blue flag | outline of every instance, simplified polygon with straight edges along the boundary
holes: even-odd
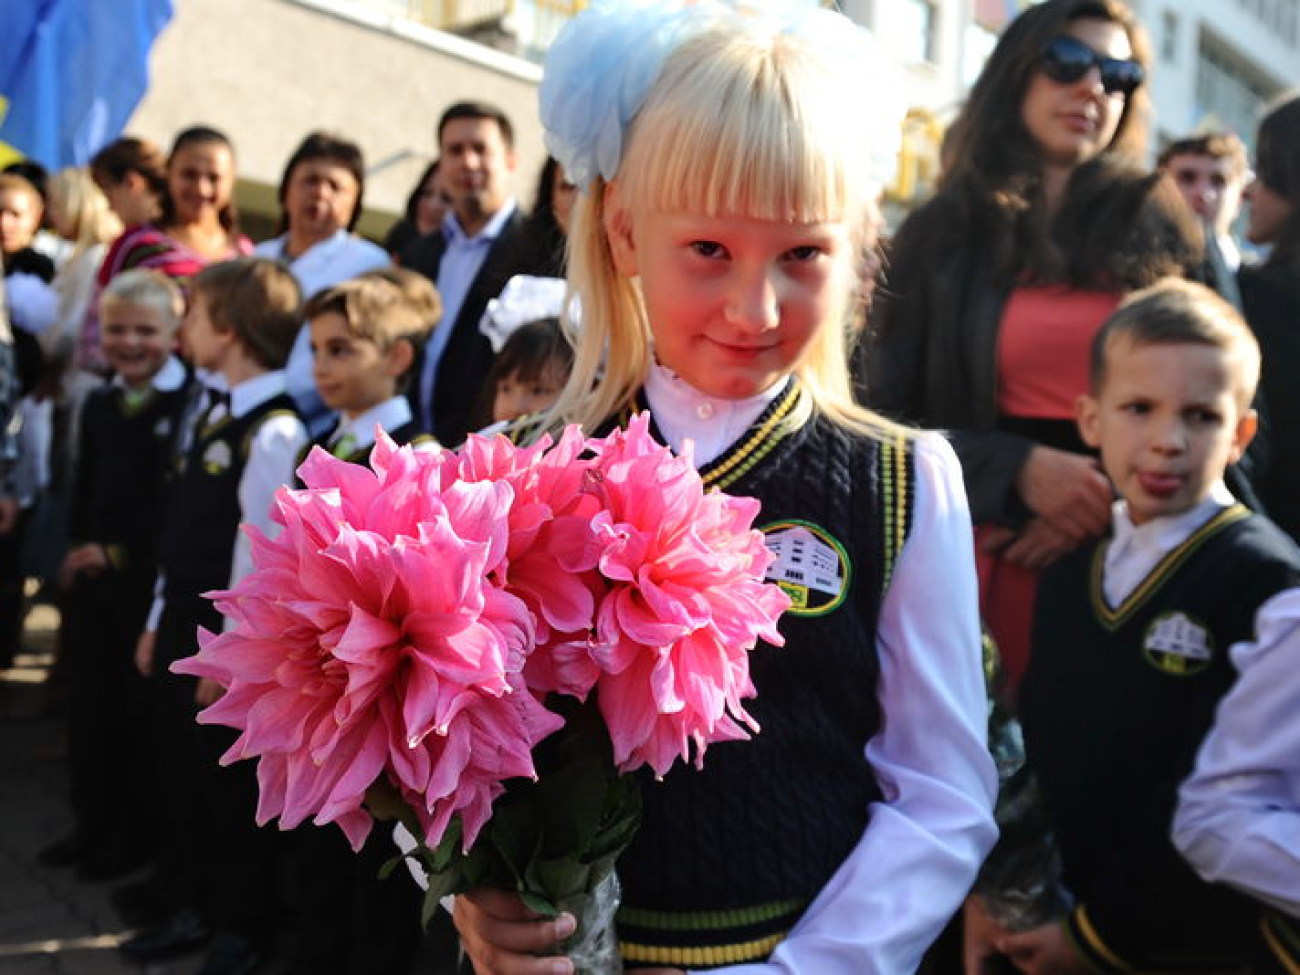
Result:
[[[8,105],[0,125],[0,141],[52,169],[88,163],[94,152],[118,136],[146,91],[148,56],[151,44],[173,15],[173,0],[4,0],[4,27],[0,31],[0,99]]]

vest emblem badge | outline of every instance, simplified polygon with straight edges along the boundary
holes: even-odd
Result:
[[[775,557],[765,574],[766,580],[777,584],[791,599],[790,614],[802,616],[820,616],[830,613],[841,605],[847,596],[852,569],[845,547],[826,530],[810,522],[787,520],[763,526],[766,545]]]
[[[216,440],[210,444],[204,452],[202,458],[203,466],[206,473],[210,475],[217,475],[225,471],[231,466],[232,458],[232,451],[230,445],[225,440]]]
[[[1214,643],[1206,626],[1181,612],[1171,612],[1160,615],[1148,628],[1143,639],[1143,653],[1147,662],[1162,672],[1174,676],[1189,676],[1205,670],[1213,660]]]

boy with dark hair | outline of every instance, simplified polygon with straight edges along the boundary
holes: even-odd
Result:
[[[1043,576],[1036,607],[1033,649],[1019,704],[1028,754],[1041,788],[1075,906],[1065,920],[1001,938],[1001,947],[1023,971],[1232,971],[1243,969],[1259,913],[1255,904],[1229,890],[1200,881],[1169,838],[1179,786],[1215,719],[1215,708],[1237,677],[1227,654],[1230,645],[1292,638],[1260,627],[1261,607],[1282,605],[1294,630],[1294,591],[1300,583],[1300,550],[1272,523],[1235,502],[1222,483],[1226,466],[1238,459],[1256,430],[1251,403],[1259,373],[1259,346],[1234,309],[1205,286],[1169,280],[1132,295],[1104,326],[1094,342],[1090,393],[1079,401],[1079,426],[1118,491],[1112,534],[1063,559]]]
[[[195,725],[196,709],[216,701],[219,685],[171,673],[168,665],[197,651],[197,629],[221,630],[224,620],[204,593],[230,588],[251,570],[251,544],[239,526],[247,522],[273,534],[269,511],[276,489],[292,481],[294,463],[307,441],[307,432],[285,388],[284,364],[302,319],[299,286],[283,264],[259,258],[243,258],[207,267],[194,277],[181,338],[194,366],[222,375],[228,390],[198,416],[166,510],[160,545],[158,596],[136,650],[136,666],[152,680],[155,728],[165,780],[161,793],[170,805],[159,868],[173,912],[165,923],[122,944],[122,952],[137,962],[151,961],[193,948],[210,937],[209,921],[220,934],[210,958],[214,971],[249,971],[270,935],[275,912],[276,866],[272,834],[255,828],[256,787],[251,768],[218,769],[218,759],[234,740],[228,730]]]
[[[388,271],[367,274],[324,291],[309,302],[305,310],[311,337],[316,388],[325,404],[340,415],[332,430],[313,441],[340,458],[365,464],[375,441],[375,427],[380,427],[398,444],[428,442],[432,439],[414,417],[403,391],[419,350],[440,315],[438,297],[428,280],[413,272],[403,272],[407,288],[418,289],[419,300],[408,295]]]
[[[323,402],[340,416],[335,427],[312,443],[351,463],[367,464],[380,428],[398,444],[414,444],[419,449],[436,449],[436,444],[415,419],[402,390],[420,347],[440,315],[439,299],[430,281],[415,272],[392,268],[370,272],[319,293],[305,308],[314,359],[314,378]],[[324,972],[347,975],[408,971],[419,945],[421,893],[403,873],[380,880],[380,870],[396,852],[389,831],[375,830],[356,854],[339,831],[305,824],[291,834],[291,862],[299,897],[299,922],[290,950],[289,975],[313,975]]]

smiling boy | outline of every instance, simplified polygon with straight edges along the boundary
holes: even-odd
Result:
[[[155,572],[158,519],[175,438],[186,399],[187,372],[172,354],[183,308],[179,286],[157,271],[136,269],[113,278],[99,302],[103,356],[115,375],[111,382],[89,394],[82,412],[80,444],[70,517],[72,544],[60,573],[65,590],[61,634],[69,671],[69,767],[75,827],[72,833],[41,851],[41,862],[53,866],[75,864],[82,879],[105,880],[136,867],[148,848],[149,790],[140,787],[146,737],[143,679],[133,667],[133,649],[150,605]]]
[[[1237,678],[1227,648],[1262,640],[1257,611],[1274,597],[1300,584],[1300,550],[1272,523],[1237,503],[1223,485],[1225,467],[1239,458],[1256,430],[1250,405],[1259,373],[1259,346],[1234,309],[1206,287],[1170,280],[1131,296],[1102,328],[1093,347],[1091,393],[1079,400],[1079,426],[1085,441],[1100,451],[1102,465],[1117,490],[1113,534],[1063,559],[1044,576],[1038,592],[1032,654],[1020,701],[1028,755],[1041,785],[1075,908],[1065,920],[1003,939],[1001,947],[1024,972],[1148,970],[1170,972],[1242,970],[1257,921],[1257,905],[1230,890],[1200,881],[1169,839],[1179,784],[1191,770],[1199,745],[1214,723],[1215,707]]]

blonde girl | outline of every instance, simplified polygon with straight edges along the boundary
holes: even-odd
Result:
[[[861,30],[837,13],[790,8],[759,15],[722,4],[605,3],[580,14],[552,48],[540,97],[548,147],[580,189],[568,271],[583,308],[574,372],[549,418],[598,430],[649,407],[657,434],[675,450],[691,450],[706,484],[761,500],[759,521],[777,558],[768,573],[795,601],[782,623],[785,648],[759,647],[751,657],[760,735],[710,750],[703,769],[675,768],[660,781],[644,778],[644,823],[617,867],[624,891],[618,931],[625,965],[661,971],[722,967],[735,972],[910,972],[961,901],[992,840],[993,771],[984,743],[984,703],[968,513],[955,456],[935,435],[909,435],[853,403],[845,359],[858,258],[874,229],[876,150],[892,121],[873,98],[886,90],[878,56]],[[536,920],[511,893],[483,890],[458,898],[455,914],[465,951],[481,973],[560,973],[574,970],[566,957],[536,957],[573,929],[574,919]]]

